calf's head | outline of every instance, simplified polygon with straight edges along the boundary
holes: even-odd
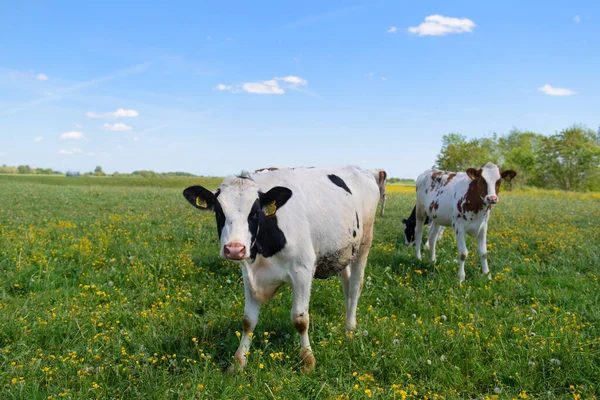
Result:
[[[508,180],[512,179],[516,176],[516,172],[511,170],[506,170],[500,173],[498,166],[490,162],[488,162],[479,169],[469,168],[466,172],[472,180],[468,193],[474,196],[479,196],[485,205],[492,205],[498,203],[499,199],[498,195],[500,190],[500,185],[503,180]]]
[[[278,229],[276,213],[292,196],[292,191],[288,188],[277,186],[264,193],[260,191],[253,180],[249,177],[227,177],[214,193],[201,186],[191,186],[184,190],[183,195],[195,207],[202,210],[214,211],[216,219],[218,234],[220,241],[220,254],[222,258],[232,260],[243,260],[255,257],[257,252],[261,253],[260,243],[257,243],[257,238]],[[264,232],[260,233],[261,227]],[[268,247],[267,243],[264,247]]]

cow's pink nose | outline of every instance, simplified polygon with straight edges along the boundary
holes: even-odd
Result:
[[[498,197],[496,196],[487,196],[486,199],[489,205],[490,204],[496,204],[498,201]]]
[[[224,252],[225,258],[233,260],[240,260],[244,258],[246,254],[246,248],[243,244],[236,242],[232,242],[224,245]]]

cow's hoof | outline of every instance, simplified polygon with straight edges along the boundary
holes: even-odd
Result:
[[[236,368],[236,364],[234,363],[235,364],[231,364],[228,369],[228,374],[231,376],[235,375],[238,368]]]
[[[316,364],[316,360],[310,349],[306,348],[305,348],[301,350],[301,354],[300,354],[302,362],[302,372],[307,375],[308,375],[314,371]]]

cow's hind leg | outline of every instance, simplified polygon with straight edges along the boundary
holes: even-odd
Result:
[[[348,319],[348,312],[350,309],[350,285],[351,267],[349,266],[342,270],[340,274],[340,278],[342,286],[344,296],[346,313],[346,319]]]
[[[310,319],[309,316],[309,305],[311,290],[312,278],[312,268],[307,267],[306,269],[302,269],[303,273],[296,274],[292,280],[293,300],[291,315],[292,322],[300,336],[301,351],[300,355],[303,366],[302,368],[304,373],[308,374],[314,370],[316,364],[316,360],[311,349],[308,333]]]
[[[239,347],[235,353],[235,358],[234,362],[229,369],[229,373],[232,374],[236,372],[236,363],[240,370],[246,366],[246,356],[251,344],[251,337],[257,323],[260,309],[262,302],[253,295],[246,277],[244,277],[245,300],[244,315],[242,322],[243,327],[243,331]]]
[[[431,258],[431,262],[435,264],[436,258],[436,244],[438,237],[438,235],[442,227],[438,224],[436,222],[432,221],[428,232],[428,240]]]
[[[468,251],[466,245],[466,239],[464,230],[463,230],[456,226],[455,231],[459,257],[459,268],[458,275],[460,283],[464,282],[465,278],[464,264],[468,254]]]
[[[386,196],[385,191],[381,196],[381,203],[380,216],[382,217],[384,216],[384,212],[386,204]]]
[[[356,327],[357,323],[356,318],[356,312],[359,298],[363,287],[364,273],[373,238],[373,221],[365,222],[363,237],[357,258],[350,264],[349,297],[347,301],[346,318],[346,331],[349,332],[353,331]]]

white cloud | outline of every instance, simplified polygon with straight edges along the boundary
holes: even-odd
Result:
[[[278,81],[274,79],[266,81],[260,82],[256,82],[244,83],[242,86],[242,90],[248,93],[261,94],[282,94],[286,92],[279,86]]]
[[[577,15],[573,17],[573,21],[577,23],[581,22],[581,18]]]
[[[76,153],[80,153],[83,151],[79,148],[74,148],[70,149],[62,149],[58,151],[58,154],[67,155],[71,155]]]
[[[39,142],[43,140],[43,137],[42,136],[38,136],[33,139],[35,142]]]
[[[538,90],[546,94],[546,95],[555,96],[570,96],[576,93],[573,90],[564,88],[555,88],[548,84],[546,84],[543,86],[538,88]]]
[[[123,123],[116,123],[112,124],[108,123],[104,123],[104,127],[106,130],[115,131],[130,131],[134,128],[131,126],[127,125]]]
[[[103,113],[87,112],[85,116],[92,118],[110,118],[131,117],[135,117],[139,116],[139,112],[135,110],[131,109],[126,109],[120,108],[113,112]]]
[[[388,33],[396,33],[397,31],[397,27],[393,26],[390,27],[390,28],[385,31]]]
[[[60,138],[66,140],[74,140],[85,139],[85,136],[81,133],[83,132],[75,131],[68,131],[70,132],[66,132],[60,135]]]
[[[296,88],[300,86],[305,86],[308,84],[307,80],[297,76],[285,76],[287,77],[276,78],[274,79],[285,82],[289,84],[291,88]]]
[[[222,91],[232,91],[233,89],[233,87],[229,85],[222,84],[218,84],[217,86],[217,90]]]
[[[137,136],[134,136],[133,139],[134,141],[138,141],[141,139]]]
[[[260,82],[247,82],[240,85],[236,85],[234,86],[222,84],[217,85],[216,89],[220,91],[229,91],[235,93],[242,91],[247,93],[260,94],[284,94],[286,88],[308,92],[304,89],[300,88],[308,85],[307,80],[298,76],[289,75],[291,76],[278,77]]]
[[[467,18],[455,18],[438,15],[431,15],[426,17],[424,22],[415,27],[409,27],[408,29],[409,33],[416,34],[419,36],[439,36],[451,33],[458,33],[471,32],[476,25],[473,21]]]
[[[41,73],[36,76],[36,79],[43,81],[44,81],[48,80],[48,76],[45,74]]]

